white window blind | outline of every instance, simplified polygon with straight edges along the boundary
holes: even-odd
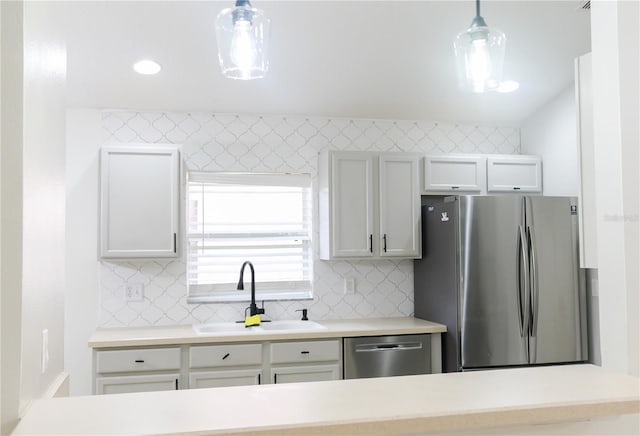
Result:
[[[311,298],[312,257],[311,236],[311,179],[309,175],[275,174],[214,173],[192,172],[188,175],[187,218],[188,258],[187,274],[189,302],[230,301],[248,300],[250,295],[250,268],[245,269],[245,291],[236,290],[240,269],[244,261],[249,260],[254,264],[257,300]]]

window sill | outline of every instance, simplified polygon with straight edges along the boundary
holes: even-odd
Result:
[[[250,296],[250,292],[244,291],[242,292],[220,292],[213,295],[193,295],[187,296],[187,304],[221,303],[242,302],[249,303],[251,299]],[[279,292],[275,291],[271,292],[257,292],[255,297],[256,301],[281,301],[304,300],[312,300],[313,296],[312,291],[308,291],[284,292]]]

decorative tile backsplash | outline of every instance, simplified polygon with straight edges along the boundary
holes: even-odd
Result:
[[[350,119],[292,116],[258,116],[225,114],[107,111],[102,113],[102,126],[109,136],[108,142],[126,143],[131,142],[182,144],[182,157],[186,168],[192,170],[252,172],[288,172],[311,173],[315,188],[317,181],[317,156],[322,149],[418,152],[425,153],[487,153],[516,154],[520,152],[520,129],[512,127],[492,127],[423,121]],[[186,304],[186,267],[184,259],[172,260],[102,261],[100,272],[100,326],[109,327],[184,324],[237,320],[242,318],[247,303]],[[290,319],[299,316],[294,310],[307,307],[311,319],[338,319],[369,317],[407,316],[413,313],[413,260],[320,261],[316,250],[314,261],[314,301],[265,302],[266,316],[271,319]],[[145,284],[143,302],[124,302],[123,285],[128,282]],[[343,277],[355,278],[356,293],[347,295],[343,294]],[[318,238],[316,224],[314,238]],[[317,212],[317,197],[314,206]]]

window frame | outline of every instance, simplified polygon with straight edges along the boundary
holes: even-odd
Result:
[[[302,300],[308,300],[313,298],[313,263],[314,259],[313,230],[313,186],[311,173],[265,173],[188,171],[186,175],[185,192],[185,220],[184,233],[186,245],[186,269],[187,303],[250,302],[251,294],[250,289],[251,273],[250,269],[245,269],[244,279],[245,283],[244,291],[231,290],[228,283],[222,284],[192,284],[189,275],[192,264],[190,242],[194,236],[190,231],[191,206],[189,197],[192,184],[205,184],[259,186],[299,186],[306,189],[303,208],[308,208],[305,219],[303,210],[303,222],[308,230],[303,240],[306,241],[303,257],[306,259],[308,280],[260,282],[260,271],[256,266],[256,300],[271,301]],[[237,267],[238,274],[243,262],[239,262]]]

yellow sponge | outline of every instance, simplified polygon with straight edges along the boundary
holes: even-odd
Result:
[[[255,314],[257,315],[249,316],[245,317],[245,327],[259,326],[261,322],[261,318],[260,314]]]

